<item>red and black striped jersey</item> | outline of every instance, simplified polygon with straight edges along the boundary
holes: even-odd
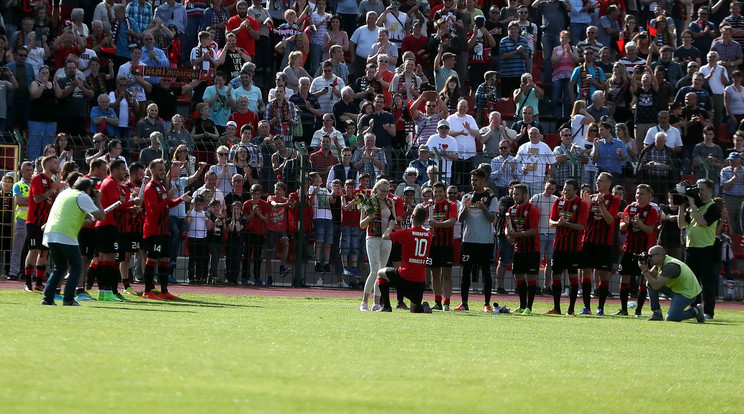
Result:
[[[33,176],[30,183],[29,194],[29,202],[27,218],[26,222],[35,224],[40,226],[46,223],[53,201],[53,197],[51,194],[46,198],[40,202],[37,203],[34,198],[42,194],[48,190],[51,190],[53,182],[51,178],[42,173],[40,173]]]
[[[451,218],[457,218],[457,205],[453,202],[447,199],[440,201],[435,201],[429,208],[429,213],[430,217],[434,218],[438,221],[445,221]],[[433,246],[452,246],[454,237],[454,227],[431,227]]]
[[[613,242],[614,227],[614,223],[608,224],[605,220],[599,208],[599,202],[603,202],[611,217],[617,217],[620,206],[620,199],[610,194],[603,195],[594,193],[591,197],[591,203],[582,242],[601,245],[612,246]]]
[[[123,226],[120,226],[120,231],[127,233],[142,234],[142,231],[144,223],[144,210],[140,209],[137,213],[133,213],[131,210],[127,210],[127,213],[123,221],[124,222]],[[128,193],[128,199],[132,199],[139,196],[140,187],[128,181],[123,184],[123,185]]]
[[[538,208],[528,202],[523,205],[516,204],[509,208],[507,212],[507,225],[511,224],[513,231],[522,232],[535,228],[536,230],[539,226],[539,218],[540,214]],[[532,237],[520,237],[515,239],[514,249],[515,253],[522,253],[539,252],[540,244],[539,234],[536,232]]]
[[[143,197],[143,201],[145,213],[145,218],[143,228],[143,238],[158,235],[167,235],[169,226],[169,209],[176,206],[181,202],[181,198],[171,199],[168,197],[167,192],[163,184],[150,180],[146,186]]]
[[[626,230],[626,238],[623,247],[623,252],[634,253],[639,253],[647,251],[650,247],[656,244],[656,226],[658,225],[660,216],[656,208],[649,204],[642,208],[638,203],[634,202],[625,208],[622,219],[628,224]],[[646,233],[631,223],[636,216],[646,225],[652,226],[654,230],[650,233]]]
[[[100,187],[101,197],[101,206],[105,209],[119,201],[122,203],[112,211],[107,213],[104,220],[96,222],[96,227],[109,226],[115,226],[119,229],[126,216],[126,212],[134,203],[129,199],[127,190],[113,178],[110,176],[103,180]]]
[[[554,201],[550,215],[550,220],[557,221],[562,217],[569,223],[586,225],[587,221],[588,205],[579,197],[574,197],[573,200],[568,200],[562,197]],[[579,252],[581,249],[581,242],[583,231],[571,229],[565,226],[558,226],[556,230],[553,246],[556,251],[569,252]]]

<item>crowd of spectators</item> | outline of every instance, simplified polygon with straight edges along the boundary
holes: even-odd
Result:
[[[346,183],[369,188],[382,176],[396,184],[391,189],[403,197],[411,188],[416,202],[422,201],[422,191],[439,180],[467,190],[472,169],[485,163],[493,191],[502,197],[513,179],[526,183],[532,196],[543,192],[546,180],[555,179],[558,189],[570,177],[593,186],[597,173],[608,172],[632,195],[637,182],[648,182],[661,203],[679,179],[711,178],[729,211],[733,234],[741,234],[741,203],[744,199],[744,172],[740,168],[744,139],[744,91],[742,80],[744,22],[739,1],[701,3],[574,0],[497,1],[455,0],[279,0],[154,1],[150,0],[52,3],[11,0],[0,5],[0,130],[26,132],[25,156],[32,161],[51,152],[86,169],[90,161],[102,157],[144,164],[163,155],[174,160],[189,185],[206,193],[201,210],[214,213],[213,199],[219,200],[222,218],[230,218],[233,206],[223,200],[247,201],[256,188],[264,197],[280,185],[288,197],[304,182],[316,191],[308,213],[325,217],[326,201],[345,192]],[[313,176],[300,179],[300,155],[306,150]],[[317,248],[319,265],[328,265],[327,246]],[[328,208],[339,223],[342,203]],[[164,155],[160,136],[170,149]],[[177,211],[177,217],[185,220],[187,211]]]

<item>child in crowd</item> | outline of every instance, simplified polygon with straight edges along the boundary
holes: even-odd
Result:
[[[242,231],[246,223],[246,219],[241,215],[242,207],[240,201],[234,201],[230,207],[232,213],[231,217],[226,220],[226,229],[227,237],[225,245],[226,265],[226,272],[228,283],[232,285],[237,285],[237,278],[240,270],[240,266],[242,247]]]
[[[315,271],[318,276],[316,286],[323,286],[324,282],[323,275],[331,272],[329,260],[333,233],[333,224],[330,203],[330,193],[323,183],[322,177],[316,172],[310,172],[309,177],[312,184],[308,191],[309,201],[313,211],[313,223],[315,242]]]
[[[333,234],[330,252],[330,260],[334,264],[333,269],[334,273],[340,277],[339,287],[348,288],[349,286],[343,279],[343,264],[340,255],[341,221],[341,203],[344,192],[342,187],[344,183],[339,179],[335,179],[331,182],[330,203],[333,227]]]
[[[212,223],[208,218],[204,208],[206,204],[205,199],[202,195],[197,195],[189,210],[186,218],[188,226],[188,246],[189,250],[188,271],[189,284],[203,283],[206,281],[207,273],[207,232],[212,228]]]
[[[207,212],[208,219],[212,224],[207,233],[207,241],[208,251],[210,258],[210,265],[209,272],[211,283],[215,284],[219,281],[224,282],[224,274],[218,276],[218,272],[219,262],[222,255],[223,247],[223,233],[225,222],[223,209],[220,200],[214,199],[209,204]]]
[[[245,234],[245,245],[243,257],[243,277],[241,281],[243,285],[247,285],[250,277],[249,266],[251,259],[253,260],[253,267],[254,283],[257,287],[263,284],[260,274],[261,263],[267,224],[270,216],[270,206],[268,202],[261,199],[262,187],[258,183],[251,186],[250,193],[251,199],[245,202],[242,207],[242,214],[246,221]],[[273,285],[273,279],[270,272],[265,285],[269,286]],[[267,271],[271,271],[268,263],[267,263]]]
[[[348,179],[344,184],[344,194],[341,199],[341,240],[340,244],[341,258],[344,265],[343,275],[348,276],[352,276],[357,279],[361,277],[357,264],[360,242],[364,232],[359,227],[360,217],[360,213],[356,206],[354,193],[356,184],[354,179]],[[359,284],[359,279],[355,281]]]
[[[289,246],[288,229],[288,208],[294,208],[294,203],[285,196],[288,187],[285,182],[280,181],[275,184],[274,189],[274,195],[269,195],[267,201],[271,205],[266,230],[266,249],[268,253],[266,256],[267,260],[266,269],[270,276],[273,274],[272,264],[271,260],[276,256],[274,254],[277,241],[281,242],[282,252],[279,273],[282,277],[289,273],[289,268],[286,266]]]

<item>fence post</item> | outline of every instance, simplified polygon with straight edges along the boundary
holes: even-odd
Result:
[[[306,173],[309,172],[308,153],[306,146],[304,142],[295,142],[294,145],[298,152],[299,169],[298,186],[299,187],[298,224],[297,236],[295,242],[295,265],[294,263],[292,287],[304,287],[304,269],[303,262],[305,255],[305,244],[304,221],[305,209],[307,205],[307,196],[305,187]]]
[[[443,177],[442,179],[443,169],[443,165],[442,156],[437,147],[433,147],[429,149],[434,153],[434,154],[437,160],[437,164],[438,169],[437,176],[437,181],[439,181],[444,182]],[[449,179],[452,180],[453,176]],[[446,183],[448,184],[452,184],[451,181],[450,183]],[[451,170],[450,173],[453,175]],[[452,165],[451,163],[451,169],[452,167],[453,163]]]

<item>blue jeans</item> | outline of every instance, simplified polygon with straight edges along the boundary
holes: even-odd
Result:
[[[551,110],[553,115],[559,117],[569,116],[571,112],[573,103],[571,100],[569,90],[570,78],[564,78],[553,81],[551,85]],[[562,100],[562,107],[557,103]]]
[[[661,311],[659,300],[659,293],[663,293],[672,299],[669,308],[666,318],[667,321],[680,321],[693,318],[697,315],[694,310],[688,307],[696,299],[692,298],[688,298],[680,294],[674,292],[666,286],[661,287],[658,291],[653,289],[649,284],[648,287],[648,294],[651,310],[655,312],[657,311]]]
[[[44,122],[28,121],[29,133],[27,147],[28,159],[33,160],[42,155],[44,147],[48,144],[52,144],[56,135],[57,122]]]
[[[82,271],[82,258],[79,246],[56,243],[49,243],[49,251],[54,267],[49,279],[44,290],[44,297],[47,302],[53,302],[56,288],[69,267],[69,276],[65,284],[64,295],[64,303],[67,304],[74,302],[77,284]]]
[[[188,230],[187,224],[185,218],[179,218],[175,216],[169,216],[170,236],[170,243],[169,245],[170,249],[169,256],[172,264],[176,263],[181,246],[182,234]]]
[[[553,33],[543,32],[541,40],[544,65],[544,69],[542,75],[542,81],[547,84],[551,84],[552,74],[552,67],[551,56],[554,48],[560,45],[560,35],[557,33]]]
[[[309,46],[309,53],[307,65],[308,65],[308,74],[314,75],[321,61],[323,53],[322,49],[322,45],[318,44],[311,43]]]
[[[31,100],[27,98],[14,98],[10,105],[7,107],[6,130],[11,131],[17,118],[19,120],[18,129],[22,132],[28,129],[28,120]]]
[[[313,219],[313,224],[315,240],[316,243],[332,244],[333,240],[334,230],[333,221],[330,219]]]
[[[575,46],[579,42],[585,39],[586,35],[586,30],[590,23],[571,23],[569,27],[571,34],[571,44]]]

